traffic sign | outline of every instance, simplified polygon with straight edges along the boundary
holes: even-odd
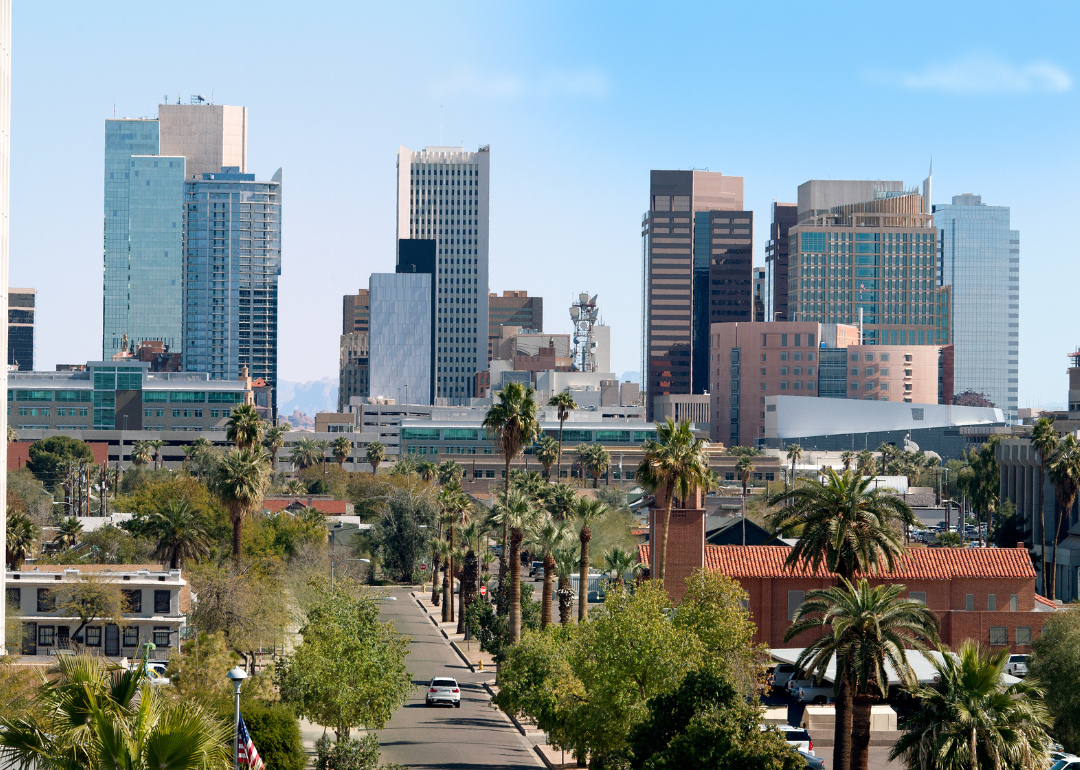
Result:
[[[481,585],[480,588],[480,592],[481,596],[486,595],[487,590],[487,586]]]
[[[427,566],[426,563],[422,563],[420,566],[421,571],[426,571]]]

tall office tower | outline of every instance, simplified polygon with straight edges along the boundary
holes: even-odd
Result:
[[[766,245],[766,266],[768,291],[766,295],[765,321],[781,321],[788,320],[788,262],[789,258],[788,229],[797,223],[798,205],[793,203],[782,203],[774,202],[773,206],[769,240]]]
[[[201,179],[203,173],[213,173],[228,165],[246,173],[246,108],[204,104],[174,105],[160,104],[158,119],[112,119],[105,122],[103,356],[107,361],[124,347],[130,352],[149,339],[165,343],[173,353],[183,353],[183,261],[182,204],[184,179]]]
[[[500,339],[502,326],[516,326],[524,330],[543,331],[543,297],[529,297],[526,291],[504,291],[501,297],[496,293],[490,293],[488,297],[488,361],[492,360]]]
[[[753,299],[754,307],[752,320],[758,322],[766,320],[765,315],[767,288],[766,268],[753,267]]]
[[[939,231],[939,282],[952,288],[951,338],[955,349],[955,388],[957,394],[968,392],[980,393],[1003,411],[1011,423],[1018,419],[1019,293],[1020,233],[1010,229],[1010,208],[1005,206],[990,206],[983,204],[979,195],[966,194],[952,197],[952,203],[934,205],[934,222]]]
[[[352,396],[365,397],[369,395],[369,337],[370,323],[369,290],[361,289],[354,295],[343,295],[343,325],[339,343],[339,371],[338,412],[345,412]]]
[[[370,346],[370,391],[373,396],[395,399],[398,403],[431,404],[431,351],[433,347],[431,335],[432,275],[418,271],[392,274],[371,274],[369,287],[371,327]]]
[[[277,417],[277,302],[281,260],[282,172],[279,168],[270,181],[257,181],[254,174],[241,173],[238,167],[226,167],[183,184],[185,248],[184,369],[209,372],[211,379],[236,379],[245,366],[252,378],[263,378],[273,389],[272,416]]]
[[[752,320],[752,212],[743,211],[743,177],[725,176],[719,172],[653,170],[650,179],[650,208],[643,218],[643,345],[642,368],[646,391],[646,405],[651,420],[654,398],[661,395],[703,393],[709,386],[709,323]]]
[[[465,404],[474,392],[476,371],[486,369],[486,338],[488,329],[489,205],[490,153],[488,145],[473,153],[457,147],[430,147],[415,152],[403,146],[398,151],[397,232],[401,265],[401,245],[405,240],[426,239],[435,241],[436,261],[432,294],[432,306],[435,313],[435,332],[432,342],[434,388],[431,395],[437,404]]]
[[[949,345],[950,287],[936,284],[937,230],[928,207],[929,179],[924,184],[925,195],[916,189],[904,190],[901,182],[826,181],[814,180],[799,186],[799,224],[789,229],[789,318],[795,322],[810,321],[861,325],[864,345]]]
[[[8,288],[8,366],[17,366],[19,371],[33,371],[34,363],[34,339],[36,288]]]
[[[9,186],[10,157],[11,9],[11,0],[0,0],[0,314],[7,314],[8,285]],[[6,543],[6,524],[7,514],[6,501],[7,473],[0,474],[0,542]],[[5,653],[6,601],[0,603],[0,656]],[[8,379],[6,367],[0,367],[0,396],[6,400]],[[7,467],[7,441],[0,444],[0,467]],[[6,410],[0,413],[0,429],[6,437],[8,424]],[[5,583],[5,570],[0,570],[0,596],[6,596]],[[7,335],[6,325],[0,325],[0,334]],[[8,342],[4,338],[0,343],[5,348]]]

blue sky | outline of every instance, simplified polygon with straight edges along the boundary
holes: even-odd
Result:
[[[755,262],[762,264],[771,200],[793,201],[798,184],[811,178],[922,180],[933,155],[935,199],[973,191],[990,204],[1011,206],[1013,227],[1021,231],[1021,406],[1062,403],[1067,394],[1065,354],[1077,346],[1072,292],[1080,273],[1075,233],[1078,103],[1077,6],[1068,4],[940,3],[874,4],[740,3],[497,3],[193,3],[15,3],[13,41],[10,283],[39,288],[38,369],[96,357],[100,351],[101,310],[103,121],[110,116],[153,116],[162,97],[200,93],[249,108],[249,170],[264,178],[284,163],[283,272],[280,285],[279,356],[282,379],[303,381],[336,375],[342,293],[366,286],[370,272],[393,270],[395,155],[399,143],[415,148],[439,143],[492,146],[490,289],[524,289],[544,297],[546,331],[570,331],[566,309],[577,291],[598,293],[604,320],[612,326],[612,366],[616,373],[640,368],[640,226],[651,168],[704,168],[745,177],[746,205],[756,211]]]

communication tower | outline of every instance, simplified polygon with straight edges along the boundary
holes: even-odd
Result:
[[[588,292],[578,294],[578,300],[569,308],[571,318],[574,328],[572,341],[574,346],[572,361],[575,370],[583,372],[596,372],[595,341],[593,335],[593,326],[597,323],[599,310],[596,302],[598,295],[590,296]]]

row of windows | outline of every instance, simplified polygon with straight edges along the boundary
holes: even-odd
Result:
[[[797,611],[805,601],[805,591],[797,590],[788,590],[788,619],[793,620]],[[1007,612],[1019,612],[1019,594],[1010,594]],[[928,594],[924,591],[909,591],[910,599],[926,604]],[[986,611],[993,612],[998,611],[996,594],[988,594]],[[965,611],[975,611],[975,594],[965,594]],[[1030,644],[1030,628],[1027,628],[1027,642],[1017,640],[1017,644]],[[991,644],[1007,644],[1007,641],[996,642],[991,640]],[[1018,627],[1017,631],[1019,636],[1022,629]],[[994,629],[991,628],[992,639]]]
[[[65,646],[69,626],[37,625],[37,647]],[[86,626],[84,638],[76,637],[75,641],[90,647],[102,647],[102,626]],[[171,628],[164,626],[154,626],[152,634],[152,641],[156,647],[165,648],[170,646],[171,636]],[[122,646],[127,647],[138,647],[140,642],[140,633],[138,627],[131,626],[122,628]]]
[[[142,613],[142,589],[123,589],[122,593],[124,598],[124,613]],[[38,612],[52,612],[56,609],[54,589],[46,588],[37,588],[36,605]],[[154,590],[154,614],[166,614],[170,612],[171,590]],[[9,587],[6,592],[6,598],[9,603],[17,606],[21,605],[21,587]]]

